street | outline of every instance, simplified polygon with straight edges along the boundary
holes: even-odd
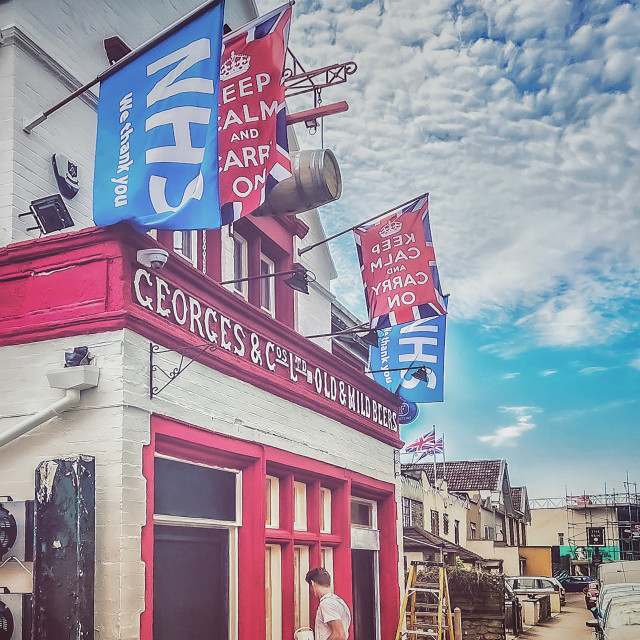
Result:
[[[587,620],[592,618],[591,612],[586,609],[583,593],[566,593],[566,604],[561,613],[544,623],[530,628],[517,637],[529,640],[537,639],[542,640],[593,640],[595,637],[593,633],[585,624]]]

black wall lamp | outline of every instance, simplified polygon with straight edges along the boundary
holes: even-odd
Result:
[[[375,370],[370,370],[363,372],[367,374],[372,373],[376,373],[396,371],[408,371],[413,370],[411,376],[416,379],[423,382],[428,382],[429,375],[433,373],[433,370],[423,365],[418,366],[404,367],[398,368],[394,368]]]
[[[307,338],[332,337],[339,337],[344,336],[357,335],[362,341],[369,346],[378,347],[379,345],[379,335],[378,330],[370,329],[367,326],[362,328],[351,328],[336,332],[331,333],[317,334],[306,336]],[[358,334],[365,332],[363,336]]]
[[[280,276],[288,275],[291,276],[283,281],[286,285],[295,290],[308,295],[309,294],[308,283],[316,281],[316,276],[310,271],[302,268],[292,270],[265,274],[230,280],[222,281],[218,284],[224,285],[275,277]]]
[[[48,197],[33,200],[30,204],[30,212],[19,214],[19,218],[30,215],[34,217],[37,226],[28,228],[27,231],[36,230],[40,230],[41,234],[46,234],[50,233],[74,226],[74,223],[59,193]]]

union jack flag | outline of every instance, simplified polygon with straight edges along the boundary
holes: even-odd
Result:
[[[437,453],[444,455],[444,434],[441,437],[434,441],[434,443],[422,451],[422,455],[418,458],[418,462],[423,458],[427,456],[433,455],[434,457]]]
[[[405,447],[405,452],[410,453],[414,453],[422,451],[429,450],[434,446],[436,441],[435,432],[435,428],[429,433],[421,436],[412,443]]]

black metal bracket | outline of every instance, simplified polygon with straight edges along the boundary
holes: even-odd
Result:
[[[167,349],[163,349],[158,345],[151,342],[149,345],[149,389],[150,399],[159,394],[168,386],[186,369],[194,362],[196,362],[206,353],[211,353],[217,349],[217,345],[210,343],[199,345],[188,346],[177,350]],[[163,368],[154,361],[154,355],[159,354],[168,353],[173,352],[180,355],[180,361],[177,366],[168,371]],[[157,372],[161,374],[166,378],[166,382],[161,386],[155,380]],[[195,356],[189,358],[187,354],[195,351]]]
[[[287,98],[312,91],[314,92],[314,107],[318,107],[321,103],[321,89],[343,83],[348,80],[348,76],[354,74],[357,69],[357,64],[352,61],[330,65],[322,68],[306,71],[290,49],[287,48],[288,58],[283,75]]]

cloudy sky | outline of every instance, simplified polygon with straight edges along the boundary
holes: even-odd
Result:
[[[539,0],[296,0],[289,46],[307,69],[353,60],[359,68],[347,83],[323,92],[324,103],[348,100],[350,111],[325,120],[324,142],[338,156],[343,176],[343,198],[320,211],[327,233],[338,231],[429,190],[432,230],[444,292],[450,293],[444,404],[422,405],[419,420],[402,430],[407,441],[435,426],[446,435],[447,459],[508,458],[512,483],[528,485],[530,497],[558,496],[623,488],[625,478],[640,482],[640,356],[638,287],[640,270],[640,8],[637,2],[547,0],[542,10]],[[339,275],[333,290],[345,304],[364,316],[364,298],[351,235],[330,244]],[[320,147],[320,135],[308,136],[300,124],[297,130],[303,148]],[[311,107],[310,96],[289,101],[291,112]],[[279,0],[258,0],[262,12],[279,5]]]

